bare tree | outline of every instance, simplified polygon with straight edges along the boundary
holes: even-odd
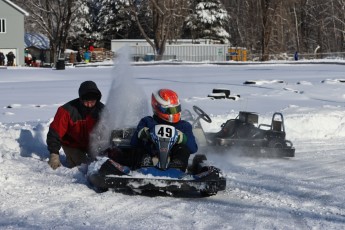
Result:
[[[86,1],[80,0],[23,0],[18,3],[30,13],[30,15],[25,24],[29,25],[29,30],[36,32],[40,32],[44,34],[49,38],[50,42],[51,57],[50,60],[56,60],[58,54],[66,49],[67,39],[75,32],[82,31],[84,27],[88,25],[85,15],[88,14],[88,9],[86,5]]]
[[[259,55],[262,60],[268,60],[271,54],[290,52],[313,53],[316,47],[320,47],[319,52],[336,52],[345,50],[345,0],[225,0],[221,0],[232,19],[224,24],[224,29],[230,33],[230,42],[235,46],[246,47],[250,53]],[[113,20],[104,20],[104,24],[94,26],[90,33],[96,31],[108,37],[145,38],[151,46],[158,59],[164,54],[166,43],[181,37],[192,38],[192,33],[182,26],[186,24],[186,18],[193,14],[192,6],[197,0],[98,0],[104,8],[104,19],[111,18]],[[56,58],[56,53],[66,48],[67,40],[88,26],[88,13],[87,3],[95,0],[12,0],[28,11],[30,15],[26,22],[27,31],[44,33],[50,40],[52,59]],[[109,7],[105,7],[104,2],[114,7],[109,13]]]
[[[276,11],[280,3],[280,0],[260,0],[261,12],[261,30],[262,28],[261,35],[261,49],[262,53],[261,60],[266,62],[269,58],[269,50],[268,48],[271,37],[272,29],[275,22],[274,20],[276,13]]]
[[[188,11],[188,1],[184,0],[151,0],[139,2],[134,0],[122,0],[123,4],[122,6],[130,10],[131,13],[134,18],[141,33],[148,43],[150,44],[159,60],[161,58],[165,51],[166,42],[169,40],[174,40],[180,36],[183,24]],[[148,25],[146,24],[149,23],[150,27],[145,27],[151,29],[151,31],[144,30],[144,25]],[[142,19],[138,16],[143,13],[146,17]],[[153,34],[153,42],[149,35],[149,34]]]

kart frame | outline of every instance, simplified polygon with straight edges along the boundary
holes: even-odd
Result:
[[[276,112],[272,115],[271,124],[258,124],[258,113],[240,111],[238,116],[234,119],[227,120],[221,127],[221,128],[217,133],[205,132],[201,124],[200,120],[203,120],[208,123],[212,122],[211,118],[201,109],[197,106],[193,106],[193,110],[197,115],[196,119],[189,110],[183,110],[183,118],[190,121],[193,127],[193,132],[198,142],[198,147],[207,152],[214,150],[217,152],[224,152],[249,156],[266,157],[295,157],[295,149],[291,141],[285,139],[286,136],[284,118],[282,113]]]

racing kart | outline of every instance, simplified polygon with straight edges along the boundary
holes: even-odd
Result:
[[[193,123],[193,132],[198,142],[199,148],[202,147],[205,149],[211,149],[223,152],[238,153],[242,155],[264,157],[295,157],[295,149],[291,141],[286,140],[286,134],[283,114],[278,112],[274,113],[271,120],[271,124],[258,124],[259,117],[257,113],[241,111],[235,119],[230,119],[221,125],[220,130],[215,133],[205,132],[203,129],[200,121],[201,119],[209,123],[212,122],[211,118],[201,109],[197,106],[193,106],[193,110],[197,115],[196,119],[188,110],[184,111],[184,115]]]
[[[161,191],[173,193],[176,192],[199,192],[201,196],[210,196],[215,195],[219,191],[225,190],[226,184],[226,179],[222,176],[221,172],[218,168],[208,165],[206,155],[196,154],[186,172],[179,169],[170,167],[170,150],[176,142],[178,135],[175,127],[167,125],[156,125],[150,132],[150,137],[158,152],[157,156],[153,159],[155,165],[147,167],[137,167],[137,164],[127,163],[120,162],[106,156],[100,157],[95,161],[91,163],[88,169],[87,178],[92,185],[99,190],[103,190],[112,189],[117,190],[148,191]],[[136,129],[133,128],[113,130],[112,135],[112,145],[111,149],[128,156],[132,155],[134,150],[130,145],[130,139]]]

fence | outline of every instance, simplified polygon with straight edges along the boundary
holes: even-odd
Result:
[[[187,46],[186,47],[179,45],[176,47],[167,47],[166,51],[163,56],[159,57],[153,54],[151,46],[137,46],[131,47],[132,57],[132,61],[138,62],[139,61],[153,61],[164,60],[187,61],[193,62],[216,61],[261,61],[261,54],[256,53],[252,53],[243,48],[236,48],[236,51],[226,45],[222,46],[223,45],[205,48],[205,46],[201,46],[198,48],[191,48]],[[298,53],[298,60],[328,59],[338,59],[345,60],[345,52],[329,52],[325,53]],[[101,62],[107,60],[112,60],[115,55],[113,51],[103,50],[92,51],[92,56],[91,58],[92,62]],[[269,60],[294,60],[294,53],[278,53],[272,54],[269,55]],[[68,63],[67,57],[66,60]]]
[[[324,53],[298,53],[298,59],[301,60],[306,60],[325,59],[338,59],[345,60],[345,52],[326,52]],[[269,56],[269,60],[294,60],[294,53],[270,53]],[[249,61],[260,61],[261,59],[261,54],[257,53],[249,53],[248,51],[247,57]]]

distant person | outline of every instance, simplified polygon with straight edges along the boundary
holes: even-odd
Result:
[[[90,140],[90,134],[97,123],[104,108],[104,104],[100,102],[102,95],[95,82],[91,81],[84,81],[79,88],[79,97],[59,107],[56,113],[53,121],[50,125],[48,134],[47,135],[47,144],[50,155],[48,163],[54,170],[60,166],[61,166],[59,155],[59,151],[61,146],[66,156],[67,166],[71,168],[88,162],[88,157],[90,150],[89,146]]]
[[[46,56],[44,51],[42,50],[41,49],[40,56],[39,57],[41,62],[41,66],[43,66],[46,61]]]
[[[82,60],[82,56],[79,50],[78,51],[76,55],[76,60],[79,64]]]
[[[294,55],[294,60],[297,61],[298,59],[298,52],[296,51]]]
[[[7,59],[7,65],[10,66],[14,66],[14,62],[15,56],[13,52],[11,51],[6,55]]]
[[[0,53],[0,66],[4,66],[5,64],[5,56],[1,51]]]
[[[69,60],[69,62],[72,64],[74,64],[75,60],[75,55],[73,51],[70,53]]]
[[[162,124],[173,126],[177,129],[178,135],[178,140],[172,148],[171,151],[170,168],[177,168],[184,172],[188,165],[189,156],[197,151],[198,147],[192,129],[192,125],[188,122],[184,120],[181,120],[181,106],[177,93],[169,89],[161,89],[151,95],[151,104],[153,112],[153,116],[146,116],[140,120],[136,130],[131,139],[131,146],[135,148],[136,154],[140,159],[138,159],[141,167],[146,167],[153,166],[152,157],[154,157],[157,151],[150,138],[150,130],[154,129],[155,125]]]
[[[89,63],[90,61],[90,53],[91,52],[88,51],[84,52],[84,59],[86,63]]]
[[[32,60],[32,56],[28,51],[25,56],[25,62],[26,66],[31,66]]]

